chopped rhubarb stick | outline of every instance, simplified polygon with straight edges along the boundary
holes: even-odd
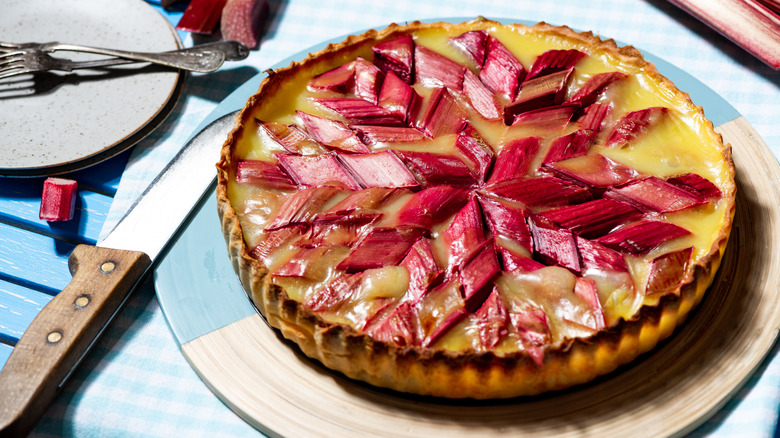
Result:
[[[568,50],[550,50],[539,55],[529,70],[525,80],[526,82],[539,77],[571,69],[585,56],[585,53],[573,49]]]
[[[641,255],[646,253],[663,243],[685,235],[689,235],[691,232],[675,224],[660,221],[650,220],[644,220],[636,223],[629,224],[595,240],[609,247],[618,251],[635,255]]]
[[[368,332],[375,339],[381,341],[395,344],[400,347],[405,347],[418,345],[416,322],[418,318],[416,309],[411,302],[404,302],[399,305],[377,325]]]
[[[405,296],[409,303],[416,304],[427,293],[430,288],[440,283],[444,276],[444,272],[437,261],[429,240],[423,237],[418,240],[400,263],[409,273],[409,286]]]
[[[543,309],[521,300],[515,299],[508,307],[510,321],[527,353],[538,366],[543,366],[545,346],[550,343],[550,333],[546,315]]]
[[[355,95],[372,103],[378,103],[378,96],[381,86],[383,74],[379,68],[375,66],[370,62],[362,58],[358,57],[353,63],[355,72],[354,87],[354,93]]]
[[[299,248],[295,254],[285,263],[283,264],[272,273],[275,277],[297,277],[312,280],[319,280],[326,274],[326,270],[322,267],[322,261],[326,259],[327,253],[331,248],[326,246],[318,246],[320,247],[303,248]]]
[[[275,154],[282,169],[298,184],[305,187],[315,187],[326,185],[342,186],[352,190],[359,190],[361,187],[359,183],[353,176],[341,163],[334,154],[327,154],[316,156],[305,156],[286,154]]]
[[[593,76],[570,98],[567,101],[567,103],[578,103],[584,107],[590,106],[595,103],[601,93],[610,85],[616,81],[626,78],[628,75],[618,71],[614,72],[610,72],[600,73]]]
[[[342,215],[364,210],[372,210],[378,207],[395,195],[405,190],[382,188],[370,188],[353,192],[333,206],[327,210],[322,214],[338,214]]]
[[[631,112],[624,116],[617,122],[608,135],[605,142],[605,147],[612,147],[616,146],[623,147],[649,128],[649,127],[661,122],[661,119],[668,113],[668,109],[664,107],[653,107]]]
[[[422,343],[422,346],[426,348],[432,346],[437,342],[450,330],[468,316],[468,311],[464,308],[459,308],[454,310],[443,318],[443,321],[426,337]]]
[[[581,256],[583,268],[587,269],[600,270],[598,271],[608,270],[624,272],[629,272],[623,255],[595,241],[577,237],[577,244]]]
[[[706,201],[701,195],[667,182],[654,176],[646,178],[625,184],[619,187],[613,187],[606,192],[605,197],[616,199],[633,204],[642,211],[662,213],[677,211],[705,203]]]
[[[465,67],[450,59],[434,51],[424,47],[419,46],[415,46],[415,58],[414,62],[415,70],[415,82],[427,87],[445,87],[457,91],[462,91],[463,74]]]
[[[271,139],[279,144],[282,148],[291,153],[302,155],[317,155],[325,152],[325,149],[297,125],[286,125],[281,123],[271,122],[262,122],[258,120],[258,124],[262,131],[266,133]]]
[[[507,125],[512,124],[517,115],[530,111],[554,106],[562,104],[565,96],[567,84],[574,69],[569,69],[525,81],[521,85],[514,100],[504,108],[504,118]]]
[[[564,104],[560,105],[533,110],[522,113],[516,116],[510,125],[514,126],[535,127],[533,128],[552,130],[561,130],[567,125],[575,113],[580,107],[575,104]]]
[[[288,190],[297,188],[297,184],[284,172],[279,167],[279,165],[269,162],[257,160],[242,160],[237,163],[236,174],[236,182],[257,185],[284,190]]]
[[[455,145],[456,149],[464,158],[471,171],[476,175],[478,184],[484,182],[487,174],[492,170],[493,158],[494,156],[493,149],[471,125],[467,124],[461,132],[457,136]]]
[[[467,122],[467,114],[458,104],[446,88],[438,88],[433,91],[422,116],[421,128],[428,136],[435,138],[443,135],[460,133]]]
[[[350,91],[354,88],[355,69],[355,63],[347,63],[328,71],[314,77],[308,82],[308,88],[312,90],[329,90],[342,93],[346,93]]]
[[[538,178],[526,178],[506,181],[486,187],[484,190],[499,197],[520,202],[529,207],[546,206],[550,207],[574,204],[592,199],[590,191],[586,188],[555,177],[540,177]]]
[[[286,227],[298,225],[309,225],[311,220],[334,195],[342,189],[329,186],[320,186],[301,190],[285,197],[274,217],[265,228],[266,232]]]
[[[533,259],[503,246],[497,244],[497,249],[498,253],[501,257],[502,266],[502,270],[510,272],[518,270],[522,272],[532,272],[538,269],[545,268],[543,267],[547,266]]]
[[[268,0],[228,0],[222,10],[222,15],[220,21],[221,36],[223,40],[234,41],[238,41],[246,45],[250,50],[258,47],[268,14],[270,9]]]
[[[349,128],[341,122],[320,117],[305,113],[301,111],[296,111],[308,133],[317,141],[327,147],[353,153],[367,153],[371,152],[355,133]]]
[[[493,236],[505,238],[514,241],[531,252],[532,249],[531,237],[525,219],[525,214],[521,208],[483,196],[479,196],[478,199],[480,205],[487,225]]]
[[[606,323],[602,306],[599,298],[599,294],[594,280],[582,277],[577,277],[574,290],[574,294],[583,300],[590,308],[592,312],[592,319],[588,317],[590,324],[585,324],[595,330],[600,330],[604,328]]]
[[[362,237],[367,227],[381,218],[384,214],[376,212],[357,212],[347,214],[325,213],[317,214],[313,220],[310,230],[302,239],[297,242],[297,245],[303,247],[319,247],[324,245],[331,246],[337,245],[350,246]]]
[[[410,86],[393,73],[389,72],[385,76],[378,99],[378,105],[386,109],[392,114],[399,118],[402,122],[411,123],[416,119],[422,103],[422,97]]]
[[[204,34],[211,34],[218,23],[227,0],[191,0],[176,26],[176,30]]]
[[[75,212],[75,206],[77,195],[77,183],[75,180],[53,177],[49,177],[44,181],[39,214],[40,219],[52,222],[57,221],[68,221],[73,219]]]
[[[351,298],[356,291],[358,290],[363,279],[363,272],[354,274],[339,273],[324,287],[316,291],[305,303],[306,307],[315,312],[327,311],[336,309]]]
[[[683,249],[664,254],[653,259],[650,266],[650,270],[646,287],[644,293],[646,295],[659,292],[664,292],[676,289],[683,281],[687,266],[691,258],[693,247]]]
[[[259,260],[264,260],[275,250],[287,242],[294,238],[300,237],[302,233],[306,231],[307,227],[306,225],[296,225],[265,232],[265,238],[261,241],[250,251],[250,255]]]
[[[333,111],[346,119],[349,123],[373,125],[396,126],[404,126],[404,118],[386,108],[380,106],[360,98],[328,98],[326,99],[313,99],[313,101]]]
[[[497,258],[494,238],[485,241],[473,250],[469,256],[462,263],[458,269],[462,295],[467,310],[474,312],[481,307],[492,289],[492,282],[501,272],[501,267]]]
[[[427,138],[422,132],[415,128],[407,127],[369,125],[368,125],[352,125],[351,127],[357,134],[360,139],[367,145],[373,146],[379,144],[387,144],[416,142],[421,141]]]
[[[337,269],[352,272],[392,265],[397,265],[404,257],[412,246],[425,230],[419,228],[399,227],[397,228],[374,228],[365,235],[353,248],[346,258],[337,265]]]
[[[458,36],[450,38],[450,43],[462,51],[474,64],[479,71],[484,64],[487,50],[487,46],[489,35],[486,30],[475,30],[466,32]]]
[[[696,193],[705,199],[721,198],[722,193],[718,187],[710,181],[700,175],[693,173],[688,173],[676,177],[668,178],[667,181],[668,182],[682,188]]]
[[[498,288],[494,286],[493,290],[480,308],[475,312],[480,339],[483,349],[488,351],[494,349],[498,344],[508,333],[509,314],[504,303],[499,295]]]
[[[503,96],[503,98],[511,101],[514,100],[519,86],[525,77],[526,71],[524,67],[516,57],[497,39],[489,36],[486,50],[485,61],[479,73],[479,78],[485,85],[489,89],[494,93]]]
[[[494,95],[469,69],[464,70],[463,87],[463,93],[470,103],[474,110],[487,120],[501,120],[501,107],[499,102]]]
[[[513,140],[508,143],[503,145],[496,158],[494,166],[487,183],[494,184],[502,181],[518,179],[526,176],[530,162],[534,157],[538,151],[540,146],[540,137],[526,137]]]
[[[354,179],[364,188],[377,187],[391,188],[410,187],[418,187],[419,184],[412,173],[392,151],[386,150],[379,152],[364,154],[338,154],[339,160]]]
[[[470,186],[476,184],[476,180],[474,175],[465,163],[455,155],[447,155],[424,152],[404,151],[394,151],[397,155],[420,183],[422,187],[428,187],[442,184],[446,184],[456,186]]]
[[[602,191],[610,187],[621,185],[637,179],[642,176],[638,171],[618,163],[599,154],[589,154],[572,158],[552,163],[542,165],[561,177],[580,182],[594,189],[598,192]]]
[[[585,155],[590,147],[594,138],[593,131],[581,129],[569,134],[559,137],[552,141],[549,149],[543,161],[543,164],[555,162],[574,157]]]
[[[473,195],[466,204],[455,216],[449,227],[440,234],[443,239],[449,253],[448,266],[448,271],[453,272],[467,258],[473,249],[483,243],[487,238],[483,221],[481,209],[475,197]]]
[[[373,64],[383,71],[387,74],[392,73],[409,85],[414,83],[414,41],[410,35],[405,35],[392,40],[375,45],[372,49],[373,53]]]
[[[529,228],[534,246],[534,257],[545,264],[562,266],[579,275],[582,270],[582,265],[575,235],[569,230],[560,227],[548,220],[540,216],[534,215],[529,215],[528,220]]]
[[[604,120],[611,107],[606,104],[600,104],[596,103],[584,108],[583,113],[576,121],[583,129],[595,131],[600,131]]]
[[[468,200],[467,196],[468,190],[447,185],[441,185],[427,188],[414,194],[404,206],[402,206],[398,214],[399,226],[414,226],[429,229],[433,224],[441,222],[448,218],[462,207]]]
[[[618,226],[637,220],[642,216],[642,212],[626,203],[610,199],[601,198],[583,203],[545,211],[541,215],[585,238],[592,238],[599,237],[608,233]]]

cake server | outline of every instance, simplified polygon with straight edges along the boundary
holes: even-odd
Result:
[[[0,375],[0,436],[24,436],[33,428],[68,378],[127,299],[130,293],[151,269],[155,261],[214,181],[219,150],[233,125],[236,111],[214,121],[192,138],[132,206],[107,237],[96,246],[78,245],[67,260],[73,279],[36,317],[14,348]]]

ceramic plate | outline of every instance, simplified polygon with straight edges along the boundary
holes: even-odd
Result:
[[[0,169],[0,175],[29,176],[60,173],[91,165],[115,155],[136,143],[164,120],[177,101],[185,75],[178,71],[137,64],[107,69],[81,70],[33,75],[22,75],[0,80]],[[17,43],[54,41],[134,51],[165,51],[180,48],[181,43],[174,29],[163,16],[141,0],[113,0],[109,2],[98,0],[3,0],[0,16],[0,41]],[[71,52],[57,52],[56,56],[78,60],[95,58],[95,56]]]

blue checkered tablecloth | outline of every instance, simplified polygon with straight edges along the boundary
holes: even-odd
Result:
[[[281,60],[322,41],[395,22],[439,18],[484,16],[490,18],[542,21],[594,32],[646,50],[686,70],[731,103],[760,134],[775,156],[780,158],[780,132],[776,129],[780,110],[780,74],[672,5],[662,0],[490,0],[406,0],[380,1],[348,0],[271,0],[271,18],[261,48],[244,61],[225,65],[218,73],[189,75],[181,99],[165,123],[135,148],[122,179],[105,230],[113,224],[186,141],[203,119],[229,94],[242,83]],[[168,327],[149,280],[135,294],[73,376],[36,428],[32,436],[123,436],[140,437],[255,436],[260,435],[214,396],[185,361]],[[738,437],[762,437],[775,435],[780,393],[780,358],[775,347],[769,358],[725,407],[694,432],[693,436]],[[182,34],[185,45],[193,45],[192,36]]]

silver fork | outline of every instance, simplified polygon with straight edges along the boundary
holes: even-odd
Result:
[[[0,79],[22,74],[54,70],[69,71],[80,68],[91,68],[139,62],[149,62],[170,67],[199,72],[211,72],[219,68],[225,61],[241,60],[248,56],[249,51],[243,44],[233,41],[222,41],[200,45],[186,49],[158,53],[132,52],[57,43],[35,43],[17,44],[0,42]],[[114,58],[85,61],[75,61],[52,57],[47,53],[61,51],[74,51],[107,55]]]

